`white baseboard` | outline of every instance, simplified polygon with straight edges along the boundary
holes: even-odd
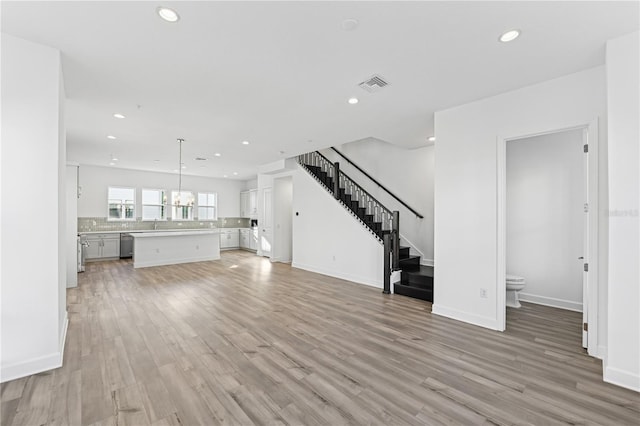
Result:
[[[579,312],[583,312],[583,303],[575,302],[567,300],[541,296],[520,292],[518,296],[520,301],[522,301],[552,307]]]
[[[68,316],[65,311],[65,316],[63,328],[59,341],[59,346],[58,351],[53,353],[7,365],[3,365],[0,371],[0,383],[6,382],[45,371],[61,367],[63,363],[64,349],[66,339],[68,324]]]
[[[608,366],[604,366],[603,379],[606,382],[622,387],[638,392],[640,392],[640,375]]]
[[[347,273],[330,270],[324,268],[311,265],[302,264],[293,262],[292,267],[309,271],[332,277],[354,282],[356,283],[378,288],[383,289],[383,282],[378,280],[373,280],[359,276]]]
[[[489,329],[500,331],[504,331],[501,325],[499,325],[496,319],[488,317],[472,314],[436,304],[432,304],[432,313],[441,316]]]
[[[434,267],[434,261],[433,259],[429,259],[421,258],[421,265],[426,266]]]

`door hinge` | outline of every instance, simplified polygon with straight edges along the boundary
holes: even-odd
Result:
[[[584,263],[584,272],[588,272],[589,270],[589,265],[588,263]]]
[[[584,144],[583,149],[584,153],[588,153],[588,144]]]
[[[589,211],[589,205],[588,203],[584,203],[584,213],[588,213]]]
[[[588,323],[583,323],[583,329],[585,332],[588,331]]]

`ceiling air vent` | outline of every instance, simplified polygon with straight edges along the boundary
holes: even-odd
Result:
[[[390,84],[390,83],[385,80],[382,76],[378,75],[373,75],[373,76],[362,82],[358,84],[361,88],[371,93],[376,92]]]
[[[207,159],[208,158],[200,157],[196,157],[195,160],[198,161],[206,161]]]

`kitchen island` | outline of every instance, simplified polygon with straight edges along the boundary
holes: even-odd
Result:
[[[134,239],[133,264],[134,268],[139,268],[155,266],[216,260],[220,259],[220,243],[219,232],[216,228],[208,230],[178,231],[168,232],[164,231],[152,232],[129,232]]]

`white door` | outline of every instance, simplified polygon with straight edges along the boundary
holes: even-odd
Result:
[[[581,260],[583,261],[583,299],[582,301],[583,309],[582,347],[588,348],[588,310],[589,304],[589,274],[588,270],[589,260],[589,242],[590,238],[589,225],[589,174],[588,129],[584,129],[583,132],[583,195],[584,203],[583,212],[583,255]]]
[[[262,256],[271,257],[273,237],[273,205],[272,201],[273,197],[272,192],[272,188],[265,188],[263,191],[263,220],[261,226],[260,248]]]

